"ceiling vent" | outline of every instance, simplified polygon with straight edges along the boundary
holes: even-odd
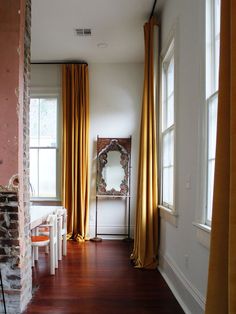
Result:
[[[76,36],[91,36],[91,29],[89,28],[76,28],[75,31]]]

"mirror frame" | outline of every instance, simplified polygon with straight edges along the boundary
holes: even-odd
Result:
[[[131,138],[101,138],[97,137],[97,174],[96,189],[97,195],[108,195],[127,196],[129,193],[129,182],[130,170],[129,172],[130,164],[131,142]],[[121,153],[120,160],[120,164],[124,171],[124,177],[120,184],[120,190],[118,191],[113,188],[110,190],[106,190],[107,184],[103,176],[103,170],[107,163],[107,154],[112,151],[117,151]]]

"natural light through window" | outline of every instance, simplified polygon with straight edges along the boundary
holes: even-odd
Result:
[[[161,115],[162,119],[161,122],[162,128],[161,132],[162,158],[162,174],[161,172],[162,180],[162,205],[172,210],[174,206],[174,42],[172,42],[163,61],[162,66],[162,100]]]
[[[206,223],[210,225],[211,224],[214,181],[215,161],[216,141],[217,119],[218,95],[219,64],[220,31],[220,0],[206,0],[206,101],[207,123],[207,168],[206,201]]]
[[[58,144],[58,127],[57,123],[58,119],[58,98],[31,98],[30,105],[30,181],[32,188],[32,197],[37,198],[55,198],[58,196],[57,185],[57,166]]]

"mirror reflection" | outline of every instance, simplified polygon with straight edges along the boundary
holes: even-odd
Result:
[[[121,155],[119,151],[109,151],[107,155],[107,163],[105,167],[103,168],[103,172],[102,174],[104,179],[106,183],[106,188],[107,190],[111,190],[113,189],[119,191],[120,189],[120,185],[125,175],[124,170],[121,166],[120,162],[121,160]]]

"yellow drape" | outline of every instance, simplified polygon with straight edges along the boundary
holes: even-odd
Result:
[[[62,183],[63,199],[63,205],[68,211],[68,230],[70,238],[82,241],[86,239],[89,214],[88,215],[89,207],[89,93],[88,70],[88,66],[84,64],[66,64],[62,66],[62,81],[63,87],[62,91],[63,107],[63,179]]]
[[[219,95],[218,112],[217,143],[216,154],[215,181],[214,192],[210,255],[206,312],[208,314],[217,314],[236,313],[236,17],[236,0],[221,0],[222,5],[221,14],[221,38],[220,61]]]
[[[137,199],[136,226],[134,244],[134,249],[131,258],[134,262],[135,266],[141,268],[156,268],[157,264],[158,238],[158,213],[157,209],[158,203],[158,185],[157,162],[157,143],[156,132],[157,128],[156,123],[155,95],[154,72],[154,57],[158,58],[154,54],[154,29],[157,25],[154,18],[152,20],[144,25],[145,47],[145,63],[144,84],[142,110],[140,138],[139,163],[139,167]]]

